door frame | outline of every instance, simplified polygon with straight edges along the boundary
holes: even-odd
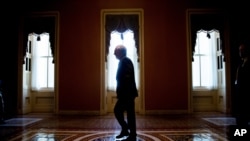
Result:
[[[227,16],[223,11],[216,9],[187,9],[186,14],[186,20],[187,46],[187,50],[188,78],[188,84],[189,92],[188,90],[189,107],[189,111],[190,113],[194,112],[194,102],[192,92],[192,54],[193,56],[192,47],[192,39],[191,30],[192,32],[191,25],[191,15],[201,15],[205,14],[224,15],[224,32],[221,32],[220,30],[220,34],[223,34],[224,54],[225,74],[225,98],[226,96],[225,105],[226,105],[225,108],[223,107],[221,112],[225,113],[229,113],[231,109],[231,84],[230,85],[231,80],[230,61],[229,39],[229,28]]]
[[[25,18],[29,18],[46,17],[53,17],[55,20],[54,31],[55,29],[55,35],[51,38],[55,38],[54,43],[54,74],[54,99],[54,103],[52,108],[54,113],[58,113],[58,92],[59,85],[58,87],[59,77],[59,70],[58,72],[59,66],[59,12],[55,11],[50,11],[48,12],[33,12],[27,15],[22,15],[20,18],[19,33],[18,38],[19,36],[18,43],[19,41],[18,54],[18,101],[18,107],[17,105],[18,110],[18,114],[25,114],[33,111],[28,110],[25,110],[24,104],[25,104],[23,100],[25,99],[23,93],[23,69],[24,55],[23,57],[24,44],[27,40],[27,37],[24,37],[24,30]],[[26,102],[28,101],[31,105],[31,101],[29,98]]]
[[[103,115],[107,113],[107,98],[106,75],[105,70],[106,65],[105,58],[105,44],[106,39],[105,30],[105,26],[106,18],[105,20],[106,15],[119,15],[123,14],[126,15],[133,14],[137,14],[139,17],[139,45],[140,45],[139,49],[140,67],[139,65],[140,70],[139,75],[140,76],[139,83],[139,110],[139,114],[143,114],[145,113],[144,90],[144,44],[144,25],[143,21],[144,21],[143,9],[102,9],[101,12],[101,28],[100,26],[101,31],[101,35],[100,40],[101,38],[101,43],[100,48],[101,52],[100,56],[101,60],[100,66],[101,70],[100,89],[100,114]]]

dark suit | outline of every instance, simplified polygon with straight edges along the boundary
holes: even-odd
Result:
[[[238,66],[236,78],[236,83],[235,81],[236,87],[236,93],[233,93],[232,102],[233,110],[232,112],[236,119],[236,125],[233,125],[229,126],[228,135],[230,141],[249,140],[250,138],[250,136],[248,132],[250,131],[250,128],[248,124],[250,116],[250,112],[249,108],[250,104],[249,98],[250,92],[250,60],[249,60],[244,63],[243,62]],[[243,136],[234,136],[234,135],[237,129],[238,130],[241,129],[247,129],[247,134],[246,134]]]
[[[130,135],[135,135],[136,137],[136,128],[135,109],[135,105],[134,101],[138,94],[135,81],[134,68],[132,61],[129,58],[125,57],[120,60],[118,68],[116,77],[117,81],[117,86],[116,90],[117,96],[117,102],[114,109],[114,114],[122,128],[122,130],[130,130]],[[127,120],[128,124],[124,119],[124,114],[125,110],[127,113]]]
[[[250,60],[247,60],[246,62],[239,65],[237,72],[236,86],[237,92],[235,96],[235,111],[237,123],[239,125],[245,125],[247,124],[250,117],[250,111],[248,110],[250,105],[249,97],[250,95]]]

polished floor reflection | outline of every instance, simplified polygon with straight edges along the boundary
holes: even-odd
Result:
[[[120,131],[120,127],[112,114],[101,116],[64,115],[38,114],[28,114],[26,115],[21,115],[11,119],[5,120],[5,124],[0,124],[0,131],[1,141],[112,141],[116,140],[115,137]],[[234,118],[224,114],[218,113],[197,113],[195,114],[162,115],[137,115],[137,141],[228,141],[228,127],[235,124]]]

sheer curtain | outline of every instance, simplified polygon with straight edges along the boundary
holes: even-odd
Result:
[[[29,39],[31,42],[32,55],[31,76],[31,82],[32,90],[39,90],[42,88],[53,88],[54,86],[54,64],[52,63],[53,59],[51,53],[51,51],[49,39],[49,34],[47,33],[43,33],[39,35],[35,34],[31,34],[29,35]],[[38,37],[40,37],[40,39],[38,42]]]
[[[217,58],[216,54],[217,44],[217,39],[219,35],[220,34],[216,31],[205,31],[201,30],[197,32],[197,38],[196,43],[194,56],[194,60],[192,63],[192,67],[193,87],[195,88],[199,88],[216,89],[217,87]]]
[[[135,71],[135,76],[137,87],[139,86],[138,83],[138,61],[137,61],[138,59],[137,50],[135,46],[134,34],[133,31],[129,30],[127,30],[123,33],[120,33],[116,31],[113,31],[111,34],[111,38],[110,42],[109,53],[107,57],[108,77],[108,90],[110,90],[114,91],[116,88],[116,74],[119,60],[117,60],[114,54],[114,50],[115,48],[118,44],[122,44],[126,46],[127,50],[127,57],[130,58],[133,63]]]
[[[36,90],[39,89],[39,85],[36,77],[37,76],[38,64],[36,63],[39,57],[39,56],[36,46],[37,39],[38,35],[34,33],[31,34],[30,33],[28,38],[31,43],[32,44],[28,44],[30,45],[32,55],[30,56],[32,56],[31,59],[32,59],[31,64],[31,86],[32,90]]]

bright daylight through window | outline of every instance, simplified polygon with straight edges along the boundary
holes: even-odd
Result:
[[[217,89],[217,59],[216,50],[217,48],[219,35],[219,32],[215,30],[209,31],[200,30],[197,33],[196,45],[195,46],[194,60],[192,63],[192,78],[193,88]]]
[[[43,33],[39,35],[32,33],[31,35],[30,33],[28,39],[30,43],[28,46],[30,45],[31,50],[31,73],[31,85],[33,90],[49,89],[53,89],[54,87],[54,65],[52,61],[53,59],[51,52],[50,44],[49,39],[49,34],[47,33]],[[37,38],[41,37],[40,38],[40,39]]]
[[[127,50],[127,57],[129,57],[132,61],[134,65],[135,72],[135,76],[137,87],[139,86],[138,83],[138,73],[139,71],[137,49],[135,46],[134,34],[133,31],[129,30],[128,30],[123,33],[120,33],[116,31],[113,31],[111,34],[111,39],[110,43],[109,52],[107,59],[108,75],[108,90],[110,90],[114,91],[116,87],[116,73],[118,65],[118,61],[115,56],[114,54],[114,50],[115,48],[118,44],[122,44],[126,46]]]

